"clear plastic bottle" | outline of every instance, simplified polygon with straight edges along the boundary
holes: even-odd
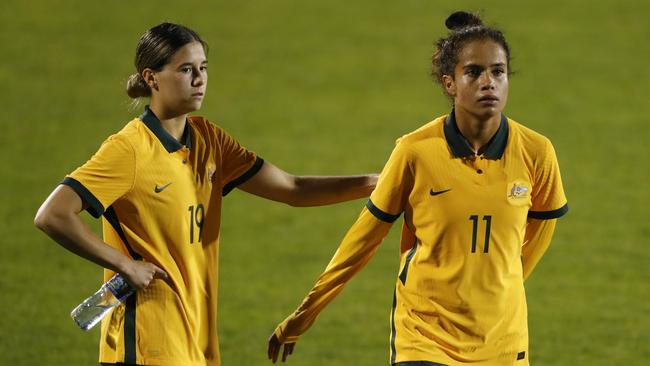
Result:
[[[134,293],[134,289],[128,284],[120,274],[115,274],[109,281],[102,285],[100,289],[81,303],[71,312],[71,316],[77,325],[82,329],[86,331],[93,327],[112,309],[121,303],[125,301],[127,297]]]

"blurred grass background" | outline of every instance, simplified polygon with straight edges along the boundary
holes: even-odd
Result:
[[[0,309],[0,365],[96,365],[98,330],[83,333],[74,326],[67,313],[101,284],[100,269],[66,252],[33,227],[32,220],[38,206],[65,175],[84,162],[108,136],[141,111],[132,109],[124,90],[139,36],[149,27],[165,20],[183,23],[198,31],[210,45],[210,82],[202,113],[266,159],[295,174],[351,174],[380,171],[396,138],[448,111],[449,104],[428,74],[434,41],[444,34],[444,18],[455,9],[482,10],[485,22],[502,27],[511,45],[515,75],[512,79],[507,115],[550,137],[557,149],[571,211],[560,223],[551,249],[527,284],[532,365],[646,365],[650,363],[649,220],[648,166],[650,131],[647,89],[650,84],[648,2],[639,0],[498,2],[405,0],[397,1],[167,1],[113,2],[4,0],[0,5],[0,154],[4,168],[0,182]],[[364,204],[364,200],[323,208],[294,209],[236,192],[228,196],[223,209],[219,313],[223,365],[266,365],[266,340],[278,322],[295,309],[331,256],[339,241]],[[368,267],[354,279],[297,346],[289,365],[388,365],[388,318],[398,263],[397,235],[401,219]],[[99,223],[84,216],[99,233]]]

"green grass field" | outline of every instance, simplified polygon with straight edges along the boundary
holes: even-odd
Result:
[[[551,138],[557,150],[571,210],[559,223],[553,246],[527,284],[532,365],[650,365],[650,256],[649,191],[646,187],[650,174],[646,160],[650,155],[648,44],[650,3],[640,0],[499,2],[405,0],[386,2],[370,1],[199,1],[113,2],[4,0],[0,6],[0,108],[2,172],[0,211],[0,365],[96,365],[98,330],[83,334],[72,322],[68,312],[102,283],[99,268],[65,251],[32,226],[37,207],[65,175],[84,162],[107,136],[141,111],[131,109],[123,84],[131,72],[136,41],[145,29],[166,19],[194,27],[210,44],[210,84],[202,113],[266,159],[295,174],[349,174],[380,171],[397,137],[448,111],[450,105],[428,74],[434,41],[443,34],[444,17],[457,8],[483,10],[485,21],[502,27],[512,46],[514,68],[507,114]],[[221,249],[219,318],[223,365],[266,365],[266,340],[278,322],[295,309],[331,257],[340,239],[359,213],[364,200],[323,208],[296,209],[235,192],[224,201]],[[388,365],[389,312],[398,264],[397,224],[369,266],[349,284],[299,343],[288,365]],[[98,232],[99,223],[84,215]]]

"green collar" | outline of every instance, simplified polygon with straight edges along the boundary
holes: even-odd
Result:
[[[175,152],[185,146],[190,149],[192,148],[192,132],[188,122],[187,121],[181,138],[182,144],[173,137],[163,128],[159,119],[147,105],[143,113],[139,118],[154,134],[159,140],[168,152]]]
[[[445,122],[444,127],[444,134],[452,153],[456,157],[468,157],[476,155],[469,144],[458,128],[455,118],[454,110],[452,109]],[[507,118],[502,114],[500,125],[497,131],[488,143],[488,145],[483,154],[486,158],[494,160],[499,160],[503,155],[508,141],[509,129]]]

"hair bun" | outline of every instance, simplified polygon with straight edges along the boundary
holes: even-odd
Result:
[[[483,24],[480,18],[476,15],[468,12],[462,11],[458,11],[453,13],[446,19],[445,24],[448,29],[455,31],[459,30],[466,27],[478,25],[482,25]]]
[[[136,73],[128,77],[127,84],[126,91],[128,96],[134,99],[142,97],[151,97],[151,90],[144,79],[140,73]]]

